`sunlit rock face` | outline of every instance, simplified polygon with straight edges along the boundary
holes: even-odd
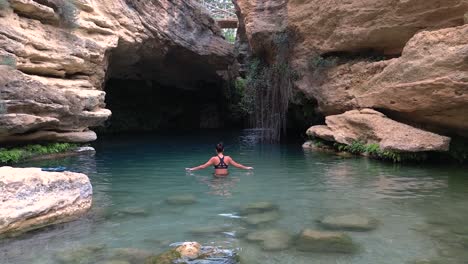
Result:
[[[22,168],[0,167],[0,214],[0,236],[16,234],[54,224],[61,223],[73,220],[79,217],[88,211],[92,204],[92,187],[88,177],[84,174],[68,172],[45,172],[38,168]]]
[[[209,80],[217,81],[221,79],[219,72],[226,70],[231,61],[233,47],[224,40],[213,19],[194,1],[116,1],[100,0],[60,1],[52,0],[30,1],[16,0],[0,12],[0,63],[8,66],[0,66],[0,90],[3,107],[9,115],[0,117],[0,141],[27,141],[31,138],[23,135],[45,131],[61,134],[69,132],[90,134],[89,129],[100,125],[112,115],[105,105],[105,81],[110,78],[157,81],[162,84],[183,89],[200,89],[199,82]],[[42,137],[40,132],[33,140],[49,140],[50,136]],[[90,141],[94,137],[84,136],[75,141]]]
[[[294,47],[289,58],[290,63],[299,74],[299,79],[295,83],[296,92],[300,92],[317,103],[316,113],[325,116],[339,114],[352,109],[374,108],[397,120],[440,133],[468,136],[466,115],[468,100],[468,59],[468,37],[464,17],[468,10],[468,2],[464,0],[430,1],[411,0],[405,1],[359,1],[355,0],[343,2],[329,1],[306,1],[300,0],[278,1],[265,0],[261,1],[236,0],[236,4],[246,38],[251,50],[250,55],[266,59],[274,52],[274,39],[276,34],[286,31],[294,33]]]
[[[408,125],[400,123],[390,119],[381,113],[370,109],[365,109],[361,110],[351,110],[339,115],[326,116],[326,125],[319,125],[310,127],[306,133],[310,136],[320,138],[324,140],[350,145],[354,142],[362,142],[365,144],[378,144],[381,150],[385,150],[403,152],[448,151],[450,142],[450,138],[433,133],[418,129]]]

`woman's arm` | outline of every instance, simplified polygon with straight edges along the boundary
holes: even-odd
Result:
[[[197,166],[197,167],[190,168],[186,168],[186,170],[191,171],[199,170],[200,169],[204,169],[208,167],[213,164],[213,158],[210,158],[210,160],[208,160],[205,164]]]
[[[248,167],[243,165],[236,162],[231,158],[229,156],[229,164],[231,164],[236,167],[239,168],[248,170],[252,170],[254,168],[252,167]]]

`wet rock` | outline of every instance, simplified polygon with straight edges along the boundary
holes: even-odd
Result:
[[[280,215],[278,211],[268,211],[268,212],[253,214],[248,215],[243,219],[247,224],[252,225],[257,225],[269,223],[273,222],[279,219]]]
[[[88,177],[84,174],[69,172],[47,172],[43,171],[39,168],[22,168],[0,167],[0,234],[4,233],[9,235],[28,231],[50,225],[75,220],[90,209],[92,202],[92,187]]]
[[[144,263],[147,264],[173,264],[174,261],[181,258],[181,254],[174,249],[170,249],[172,250],[167,251],[156,256],[151,256],[146,259]]]
[[[270,229],[266,230],[262,230],[253,232],[248,234],[246,238],[249,241],[262,243],[261,244],[262,249],[268,251],[276,251],[283,250],[289,248],[291,240],[291,236],[287,233],[289,232],[279,229]]]
[[[185,242],[183,243],[175,249],[181,256],[183,258],[191,259],[195,259],[199,257],[201,254],[201,246],[199,243],[195,242]]]
[[[122,260],[127,261],[133,263],[143,263],[145,259],[152,255],[152,252],[136,248],[115,248],[117,249],[113,249],[111,255],[112,255],[112,259]]]
[[[317,221],[322,226],[327,229],[338,230],[361,231],[367,231],[375,229],[378,225],[377,219],[370,217],[354,214],[347,214],[349,215],[331,216],[327,216]]]
[[[256,214],[270,211],[277,210],[278,210],[278,206],[270,202],[256,202],[254,203],[248,204],[248,205],[242,208],[241,207],[240,214],[243,215]]]
[[[171,205],[190,205],[196,203],[197,201],[195,196],[190,194],[185,194],[183,195],[177,195],[171,196],[166,199],[166,202]]]
[[[357,250],[357,246],[353,242],[351,238],[347,234],[340,232],[336,232],[320,231],[308,229],[304,229],[300,234],[298,239],[296,243],[297,248],[302,251],[326,252],[347,253],[352,253]]]
[[[202,247],[199,243],[195,242],[186,242],[177,244],[176,248],[167,251],[163,253],[156,256],[152,256],[146,259],[145,264],[168,264],[179,263],[202,264],[233,264],[237,263],[237,256],[235,252],[231,250],[226,250],[215,247]]]

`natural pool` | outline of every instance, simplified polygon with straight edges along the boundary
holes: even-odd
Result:
[[[156,253],[164,251],[172,243],[182,241],[197,241],[205,245],[215,245],[237,250],[245,264],[268,263],[294,264],[317,263],[389,264],[408,263],[418,260],[437,260],[441,262],[414,262],[419,263],[468,263],[468,175],[466,167],[451,165],[397,165],[360,158],[345,158],[333,155],[303,151],[300,142],[276,145],[258,143],[254,131],[247,130],[238,132],[174,134],[170,135],[138,135],[103,138],[95,144],[98,153],[94,156],[81,156],[59,160],[28,163],[20,166],[65,166],[89,175],[94,188],[94,204],[90,213],[78,221],[47,228],[17,237],[0,241],[0,264],[45,263],[102,263],[115,248],[134,248]],[[354,254],[317,253],[298,251],[294,245],[284,251],[263,251],[259,245],[237,237],[241,233],[257,229],[245,224],[243,218],[231,218],[230,214],[237,215],[240,207],[259,201],[267,201],[279,206],[280,219],[266,225],[270,228],[280,228],[295,236],[305,227],[319,228],[315,220],[325,215],[356,213],[376,217],[380,223],[376,230],[364,232],[347,232],[361,248]],[[233,169],[227,179],[213,179],[211,169],[187,174],[183,168],[202,164],[213,154],[214,144],[224,139],[227,154],[243,164],[255,167],[254,173]],[[171,205],[166,202],[167,197],[186,194],[196,197],[196,203],[187,205]],[[208,232],[221,226],[223,231]],[[73,255],[78,250],[86,253]]]

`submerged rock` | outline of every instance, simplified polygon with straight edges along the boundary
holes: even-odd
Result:
[[[371,217],[363,216],[355,214],[347,214],[349,215],[331,216],[327,216],[317,221],[322,226],[327,229],[338,230],[363,231],[367,231],[375,229],[378,225],[377,219]]]
[[[287,231],[279,229],[270,229],[266,230],[262,230],[253,232],[248,234],[246,238],[249,241],[256,242],[260,242],[263,250],[270,251],[274,251],[283,250],[289,248],[291,240],[291,236],[289,235]]]
[[[156,256],[148,257],[144,263],[147,264],[172,264],[176,263],[197,264],[233,264],[237,263],[237,256],[235,252],[231,250],[225,250],[214,247],[202,247],[199,243],[195,242],[184,242],[179,244],[174,248],[167,251]]]
[[[61,223],[73,220],[84,214],[90,209],[92,202],[92,187],[88,177],[84,174],[65,171],[66,172],[47,172],[43,171],[39,168],[22,168],[0,167],[0,234],[5,234],[10,235],[35,229],[54,224]]]
[[[194,259],[198,258],[201,254],[201,245],[197,242],[185,242],[183,243],[175,249],[180,254],[182,258],[193,259]]]
[[[196,203],[197,201],[195,196],[190,194],[185,194],[183,195],[177,195],[171,196],[166,199],[166,202],[171,205],[188,205]]]
[[[245,215],[261,213],[276,210],[278,210],[278,206],[270,202],[256,202],[246,205],[245,207],[241,208],[240,213],[241,215]]]
[[[120,209],[115,213],[120,216],[122,215],[139,216],[148,216],[149,214],[148,210],[144,208],[140,207],[127,207]]]
[[[99,245],[97,246],[89,246],[76,249],[67,250],[57,253],[55,257],[58,263],[65,264],[93,264],[97,262],[97,255],[103,253],[105,246]]]
[[[252,225],[257,225],[269,223],[273,222],[279,219],[280,215],[278,211],[268,211],[268,212],[253,214],[248,215],[243,219],[247,224]]]
[[[132,263],[142,263],[146,260],[145,259],[152,255],[152,252],[136,248],[116,248],[111,251],[111,253],[112,259],[131,262]]]
[[[326,252],[347,253],[352,253],[357,250],[357,246],[353,242],[351,238],[347,234],[340,232],[336,232],[320,231],[308,229],[304,229],[300,234],[298,239],[296,243],[297,248],[302,251]]]
[[[173,264],[175,260],[179,259],[181,258],[181,254],[174,249],[170,249],[172,250],[167,251],[156,256],[151,256],[146,259],[144,263],[147,264]]]

